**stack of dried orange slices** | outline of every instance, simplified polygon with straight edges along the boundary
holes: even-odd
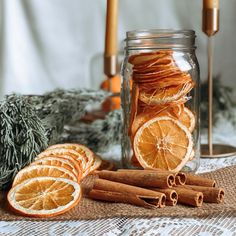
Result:
[[[50,147],[36,157],[35,161],[20,171],[18,173],[15,177],[11,188],[7,197],[11,209],[16,212],[25,216],[38,217],[49,217],[61,214],[69,210],[78,204],[81,198],[82,194],[80,183],[84,177],[98,169],[102,163],[102,160],[91,151],[91,150],[84,146],[79,144],[57,144]]]
[[[156,52],[135,54],[129,57],[129,63],[133,65],[132,81],[133,80],[132,88],[129,133],[133,149],[133,156],[132,161],[134,165],[138,165],[147,169],[160,169],[174,171],[180,171],[186,163],[194,157],[194,150],[192,138],[192,133],[195,127],[196,120],[194,114],[185,104],[190,98],[188,95],[195,85],[189,73],[181,70],[176,63],[173,55],[173,51],[161,50]]]

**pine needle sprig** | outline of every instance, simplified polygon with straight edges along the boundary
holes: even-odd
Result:
[[[87,106],[96,103],[100,104],[110,93],[102,90],[97,90],[99,91],[88,89],[79,89],[77,90],[57,90],[47,93],[42,96],[29,96],[28,98],[31,104],[35,104],[34,105],[36,112],[40,119],[44,122],[47,132],[48,139],[50,140],[50,144],[52,144],[60,141],[62,132],[63,132],[65,124],[68,124],[80,119],[85,115]]]
[[[122,132],[122,114],[121,110],[114,110],[108,114],[104,120],[97,120],[90,124],[81,123],[77,123],[76,126],[65,126],[64,142],[79,142],[86,145],[96,152],[100,152],[104,151],[110,147],[110,146],[115,144],[120,143]]]
[[[12,95],[5,100],[1,102],[0,107],[0,117],[1,121],[0,124],[1,135],[0,144],[0,164],[1,162],[0,171],[0,189],[8,183],[11,178],[21,169],[25,166],[31,163],[37,154],[47,147],[48,143],[48,139],[45,135],[46,131],[41,120],[38,117],[33,108],[22,96]]]

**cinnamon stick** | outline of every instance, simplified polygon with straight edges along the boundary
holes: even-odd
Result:
[[[186,183],[184,184],[189,185],[205,186],[208,187],[215,187],[216,183],[215,180],[210,179],[194,175],[188,174],[187,173]]]
[[[126,203],[130,204],[144,207],[149,208],[154,208],[159,207],[159,198],[153,196],[153,197],[141,195],[137,195],[128,193],[112,192],[108,191],[93,189],[92,189],[89,194],[89,197],[93,199],[106,201],[111,202],[122,203]]]
[[[100,178],[109,180],[122,183],[129,184],[134,186],[147,187],[167,188],[171,188],[174,185],[175,181],[174,175],[170,173],[164,172],[134,171],[130,171],[124,172],[126,171],[102,171],[98,173],[98,174]]]
[[[181,187],[174,187],[174,190],[177,192],[178,196],[178,202],[184,204],[184,205],[188,205],[198,207],[202,206],[203,200],[203,193],[198,191],[196,191],[189,189],[185,189]]]
[[[151,188],[151,190],[160,192],[165,194],[166,198],[166,205],[171,206],[175,206],[177,203],[178,199],[178,195],[176,191],[172,189],[165,189]]]
[[[177,204],[177,200],[166,200],[166,201],[165,205],[168,206],[176,206]]]
[[[147,169],[140,169],[142,170],[138,169],[119,169],[116,171],[121,172],[141,172],[139,171],[146,172],[150,172],[148,173],[152,172],[157,173],[157,172],[161,173],[159,172],[165,173],[163,172],[173,174],[175,177],[175,185],[184,185],[186,181],[186,177],[187,178],[185,173],[181,172],[175,173],[170,171],[158,169],[153,170]]]
[[[143,206],[146,206],[146,203],[150,204],[156,207],[164,207],[165,205],[166,196],[163,193],[146,189],[129,185],[110,181],[108,180],[100,179],[96,179],[94,183],[93,190],[100,190],[110,192],[116,192],[121,193],[118,198],[117,200],[121,201],[122,199],[122,193],[123,195],[123,201],[127,200],[127,194],[130,194],[128,198],[131,204],[133,200],[133,199],[140,199],[145,202],[147,202],[144,204],[143,202]],[[132,203],[135,204],[136,204],[137,200]],[[103,194],[103,196],[108,196],[105,194]],[[130,195],[134,196],[130,198]],[[112,196],[116,196],[118,195],[114,195]]]
[[[185,173],[181,172],[177,173],[175,175],[175,184],[178,185],[185,185],[187,177]]]
[[[198,186],[189,185],[185,185],[183,186],[179,186],[179,187],[187,189],[191,189],[195,191],[198,191],[203,193],[203,201],[209,203],[222,203],[224,199],[224,194],[225,194],[223,189],[221,188],[212,187]]]

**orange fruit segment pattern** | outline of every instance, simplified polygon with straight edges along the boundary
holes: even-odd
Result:
[[[70,171],[70,172],[76,176],[78,182],[80,182],[80,181],[82,177],[82,171],[80,167],[76,161],[72,158],[68,156],[67,158],[63,157],[59,157],[51,156],[52,157],[48,156],[50,157],[45,157],[37,160],[32,163],[31,165],[45,165],[62,167]]]
[[[8,194],[7,198],[10,206],[13,211],[20,214],[25,216],[38,217],[50,217],[61,214],[69,210],[73,207],[78,204],[80,200],[82,195],[81,188],[79,184],[71,180],[63,178],[47,177],[37,177],[28,179],[18,184],[11,189]]]
[[[62,167],[45,165],[32,165],[25,168],[18,172],[14,179],[13,183],[13,187],[14,186],[24,181],[24,180],[36,177],[44,176],[44,177],[48,176],[51,177],[66,178],[71,180],[77,182],[77,177],[68,170]]]
[[[157,117],[150,120],[143,125],[141,127],[137,132],[134,139],[134,149],[135,155],[137,159],[143,168],[150,169],[154,169],[156,168],[164,170],[179,171],[185,164],[189,159],[192,150],[193,144],[191,134],[187,128],[183,124],[177,120],[166,116],[160,116],[162,117]]]
[[[164,170],[168,170],[177,171],[182,169],[188,161],[193,160],[195,154],[192,135],[196,126],[196,114],[189,109],[186,104],[192,98],[190,93],[195,86],[195,84],[190,73],[179,68],[179,63],[176,63],[176,54],[170,50],[160,50],[155,52],[141,53],[131,55],[128,60],[132,67],[132,82],[131,103],[129,125],[129,132],[128,132],[133,150],[132,161],[133,165],[151,169],[160,168]]]
[[[59,144],[53,145],[48,148],[48,150],[56,150],[62,148],[76,151],[76,152],[83,157],[86,163],[84,168],[85,168],[84,172],[83,177],[87,175],[91,166],[93,165],[95,157],[94,153],[88,148],[86,146],[79,144],[70,143],[67,143],[63,144]]]
[[[69,156],[73,158],[81,167],[83,171],[84,172],[86,168],[86,162],[85,157],[76,151],[72,149],[66,148],[56,148],[54,149],[47,149],[41,153],[36,157],[36,160],[44,157],[51,156],[60,156],[64,157],[65,156]]]

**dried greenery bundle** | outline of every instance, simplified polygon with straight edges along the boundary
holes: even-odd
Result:
[[[32,162],[36,155],[46,148],[49,144],[59,142],[63,131],[64,125],[81,118],[85,113],[85,109],[87,105],[97,102],[101,103],[108,95],[108,93],[104,91],[98,91],[82,89],[83,90],[71,90],[67,91],[63,90],[57,90],[46,94],[42,96],[35,95],[31,96],[25,96],[15,95],[7,96],[4,100],[0,102],[0,131],[1,135],[0,144],[0,189],[6,187],[10,182],[17,172],[25,166]]]
[[[97,120],[90,124],[80,123],[75,127],[65,127],[66,132],[64,138],[64,142],[75,142],[79,140],[79,142],[90,147],[93,151],[98,152],[102,152],[110,146],[114,144],[120,143],[122,131],[122,123],[121,110],[114,110],[108,114],[104,120]]]
[[[97,90],[81,89],[79,90],[57,90],[47,93],[42,96],[29,96],[28,98],[31,104],[34,104],[35,109],[38,116],[43,122],[47,130],[48,134],[49,144],[55,143],[60,141],[63,130],[65,124],[68,124],[80,119],[85,114],[87,106],[96,103],[100,103],[110,94],[102,90]]]
[[[46,134],[46,130],[42,122],[37,115],[32,105],[29,104],[25,98],[21,96],[14,95],[9,97],[5,100],[0,103],[0,116],[1,120],[0,125],[1,135],[0,144],[0,154],[1,152],[0,161],[0,188],[8,183],[15,175],[20,169],[32,162],[35,156],[41,151],[46,148],[48,143],[48,139],[45,134]]]

